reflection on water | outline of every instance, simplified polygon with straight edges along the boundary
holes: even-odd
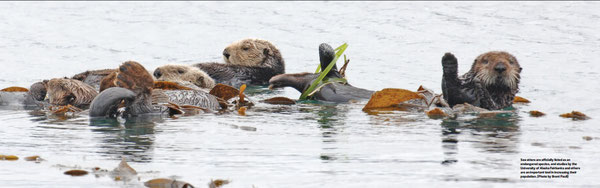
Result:
[[[122,119],[104,118],[90,118],[90,126],[93,126],[92,132],[98,133],[102,134],[99,148],[101,149],[100,153],[106,154],[113,159],[121,159],[122,156],[137,162],[148,162],[152,161],[152,150],[155,138],[155,130],[156,122],[165,122],[162,116],[150,116],[142,116],[126,118],[122,124],[120,121]]]
[[[322,104],[319,110],[315,112],[318,116],[317,120],[322,137],[322,152],[320,156],[320,160],[329,161],[336,160],[338,155],[344,155],[344,154],[336,152],[335,142],[337,142],[337,136],[343,129],[346,126],[344,121],[345,117],[345,111],[342,110],[337,106],[333,104]]]
[[[198,187],[216,177],[233,180],[230,187],[403,187],[408,182],[430,187],[546,186],[546,181],[523,181],[518,178],[518,158],[523,157],[564,157],[579,161],[584,169],[571,179],[550,182],[567,186],[598,187],[596,175],[600,173],[598,120],[600,116],[599,99],[596,94],[600,90],[597,58],[600,24],[598,24],[600,3],[588,2],[253,2],[169,2],[85,3],[54,2],[50,3],[0,3],[0,64],[3,68],[0,87],[23,86],[45,79],[70,76],[86,70],[113,68],[127,60],[139,61],[150,71],[167,63],[188,64],[213,61],[222,62],[222,49],[231,42],[244,38],[261,38],[269,40],[278,47],[286,63],[286,73],[313,72],[318,62],[317,46],[325,41],[333,46],[349,43],[347,54],[351,61],[346,74],[351,85],[372,90],[387,88],[413,89],[421,85],[440,93],[441,68],[440,59],[444,52],[452,52],[459,57],[459,73],[466,72],[477,55],[489,50],[505,50],[517,56],[523,68],[519,95],[533,101],[510,115],[484,118],[467,117],[454,120],[430,119],[420,111],[382,111],[370,114],[360,111],[364,103],[334,105],[309,101],[293,105],[271,105],[257,102],[263,99],[279,96],[297,99],[300,93],[291,88],[268,90],[264,87],[248,87],[245,94],[257,104],[243,116],[236,114],[207,114],[177,118],[151,117],[110,120],[90,119],[84,114],[64,118],[22,108],[1,108],[0,154],[38,155],[49,160],[40,164],[0,161],[0,180],[3,187],[39,187],[111,187],[101,180],[68,177],[52,168],[43,168],[43,165],[64,164],[112,168],[125,155],[134,168],[158,171],[162,177],[176,175]],[[573,110],[580,110],[593,118],[585,121],[562,119],[557,115]],[[531,109],[547,113],[545,117],[533,118],[525,113]],[[334,12],[322,7],[342,6]]]
[[[459,161],[455,156],[459,153],[458,148],[458,144],[465,142],[469,142],[472,146],[481,150],[481,152],[498,153],[517,153],[518,149],[517,146],[519,142],[518,138],[519,134],[519,116],[515,113],[505,113],[501,114],[498,114],[493,117],[478,117],[466,120],[462,119],[454,120],[446,119],[441,122],[442,130],[441,138],[442,142],[442,146],[445,158],[442,164],[451,164]],[[468,134],[465,136],[461,137],[461,134]]]

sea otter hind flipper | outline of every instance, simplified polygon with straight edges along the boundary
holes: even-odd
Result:
[[[122,101],[124,101],[126,106],[135,100],[136,94],[133,92],[131,90],[119,87],[112,87],[103,91],[94,98],[90,106],[89,115],[92,117],[101,117],[105,116],[112,117],[116,117],[118,114],[118,109]]]

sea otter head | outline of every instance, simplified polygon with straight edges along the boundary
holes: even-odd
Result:
[[[91,103],[91,102],[98,93],[96,92],[94,88],[78,80],[63,78],[56,78],[49,80],[46,84],[47,96],[51,104],[56,105],[71,105],[76,106],[87,105]]]
[[[493,51],[482,54],[476,58],[472,66],[471,70],[476,78],[480,80],[483,85],[488,87],[505,88],[512,90],[517,90],[520,79],[520,73],[522,69],[519,64],[516,58],[512,55],[506,52],[500,51]]]
[[[265,67],[274,68],[283,67],[283,60],[279,51],[275,46],[268,41],[259,39],[245,39],[240,41],[235,42],[226,47],[223,52],[223,57],[226,64],[230,64],[246,66],[259,67]]]
[[[186,81],[191,83],[201,88],[205,88],[210,89],[216,85],[214,80],[210,76],[200,69],[196,67],[188,65],[183,65],[169,64],[156,68],[153,74],[155,78],[159,81],[169,81],[173,82],[182,81]]]

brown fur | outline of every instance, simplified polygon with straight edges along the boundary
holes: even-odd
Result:
[[[479,55],[473,63],[470,71],[459,77],[457,75],[457,69],[458,65],[456,57],[452,53],[447,53],[442,57],[443,72],[442,89],[444,98],[450,106],[466,103],[472,104],[472,105],[490,110],[496,110],[505,108],[511,106],[514,98],[519,89],[518,85],[520,81],[520,73],[522,69],[514,56],[506,52],[496,51],[492,51]]]
[[[76,106],[89,105],[98,93],[90,86],[78,80],[62,78],[57,78],[49,80],[46,84],[47,88],[47,95],[51,104],[56,105],[68,105],[68,104]]]
[[[165,65],[157,68],[154,73],[155,78],[159,81],[169,81],[173,82],[182,81],[186,81],[191,83],[201,88],[211,89],[215,86],[215,82],[210,76],[200,69],[196,67],[189,65],[184,65],[168,64],[170,65]]]
[[[154,85],[153,77],[149,74],[147,70],[140,64],[134,61],[127,61],[122,64],[119,68],[117,72],[106,77],[102,82],[109,86],[113,86],[126,88],[131,90],[138,95],[143,94],[150,94]]]
[[[234,42],[225,48],[223,54],[224,59],[226,64],[240,65],[244,66],[257,67],[268,67],[272,68],[274,66],[265,63],[264,59],[268,56],[272,56],[279,53],[278,49],[272,44],[268,41],[259,39],[245,39],[238,41]],[[224,54],[229,54],[229,57],[228,57]]]
[[[518,85],[520,77],[521,68],[518,62],[515,57],[510,54],[506,52],[498,51],[493,51],[482,54],[476,58],[471,68],[471,72],[474,72],[476,77],[480,80],[483,85],[490,86],[496,84],[501,84],[507,86],[512,89],[516,89]],[[506,67],[506,71],[499,73],[493,69],[500,64],[501,64]]]

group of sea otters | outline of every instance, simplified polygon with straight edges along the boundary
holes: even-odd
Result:
[[[225,84],[236,88],[244,85],[267,86],[271,89],[286,87],[292,87],[302,93],[319,77],[319,73],[302,73],[286,74],[284,60],[279,50],[269,41],[258,39],[245,39],[232,43],[223,50],[224,63],[211,62],[190,65],[170,64],[156,68],[151,75],[140,63],[133,61],[124,62],[116,69],[93,70],[77,74],[69,78],[56,78],[32,84],[29,89],[18,101],[21,105],[30,106],[54,105],[59,106],[71,105],[78,108],[89,109],[89,115],[93,117],[127,117],[150,113],[160,113],[164,109],[159,105],[160,101],[181,105],[191,105],[215,111],[221,108],[218,98],[207,92],[218,84]],[[478,56],[467,73],[459,77],[457,71],[457,59],[452,53],[446,53],[441,60],[443,71],[442,88],[443,98],[449,106],[466,103],[489,110],[497,110],[510,107],[518,90],[521,68],[516,58],[507,52],[491,51]],[[324,86],[312,95],[312,99],[325,101],[342,103],[354,100],[369,99],[374,91],[355,87],[346,82],[337,82]],[[319,46],[319,57],[321,68],[323,71],[335,57],[335,50],[329,45],[324,43]],[[169,81],[191,89],[185,90],[168,90],[155,88],[155,81]],[[341,78],[339,71],[335,65],[325,77],[330,78]],[[6,105],[13,100],[6,94],[0,96],[0,105]]]

